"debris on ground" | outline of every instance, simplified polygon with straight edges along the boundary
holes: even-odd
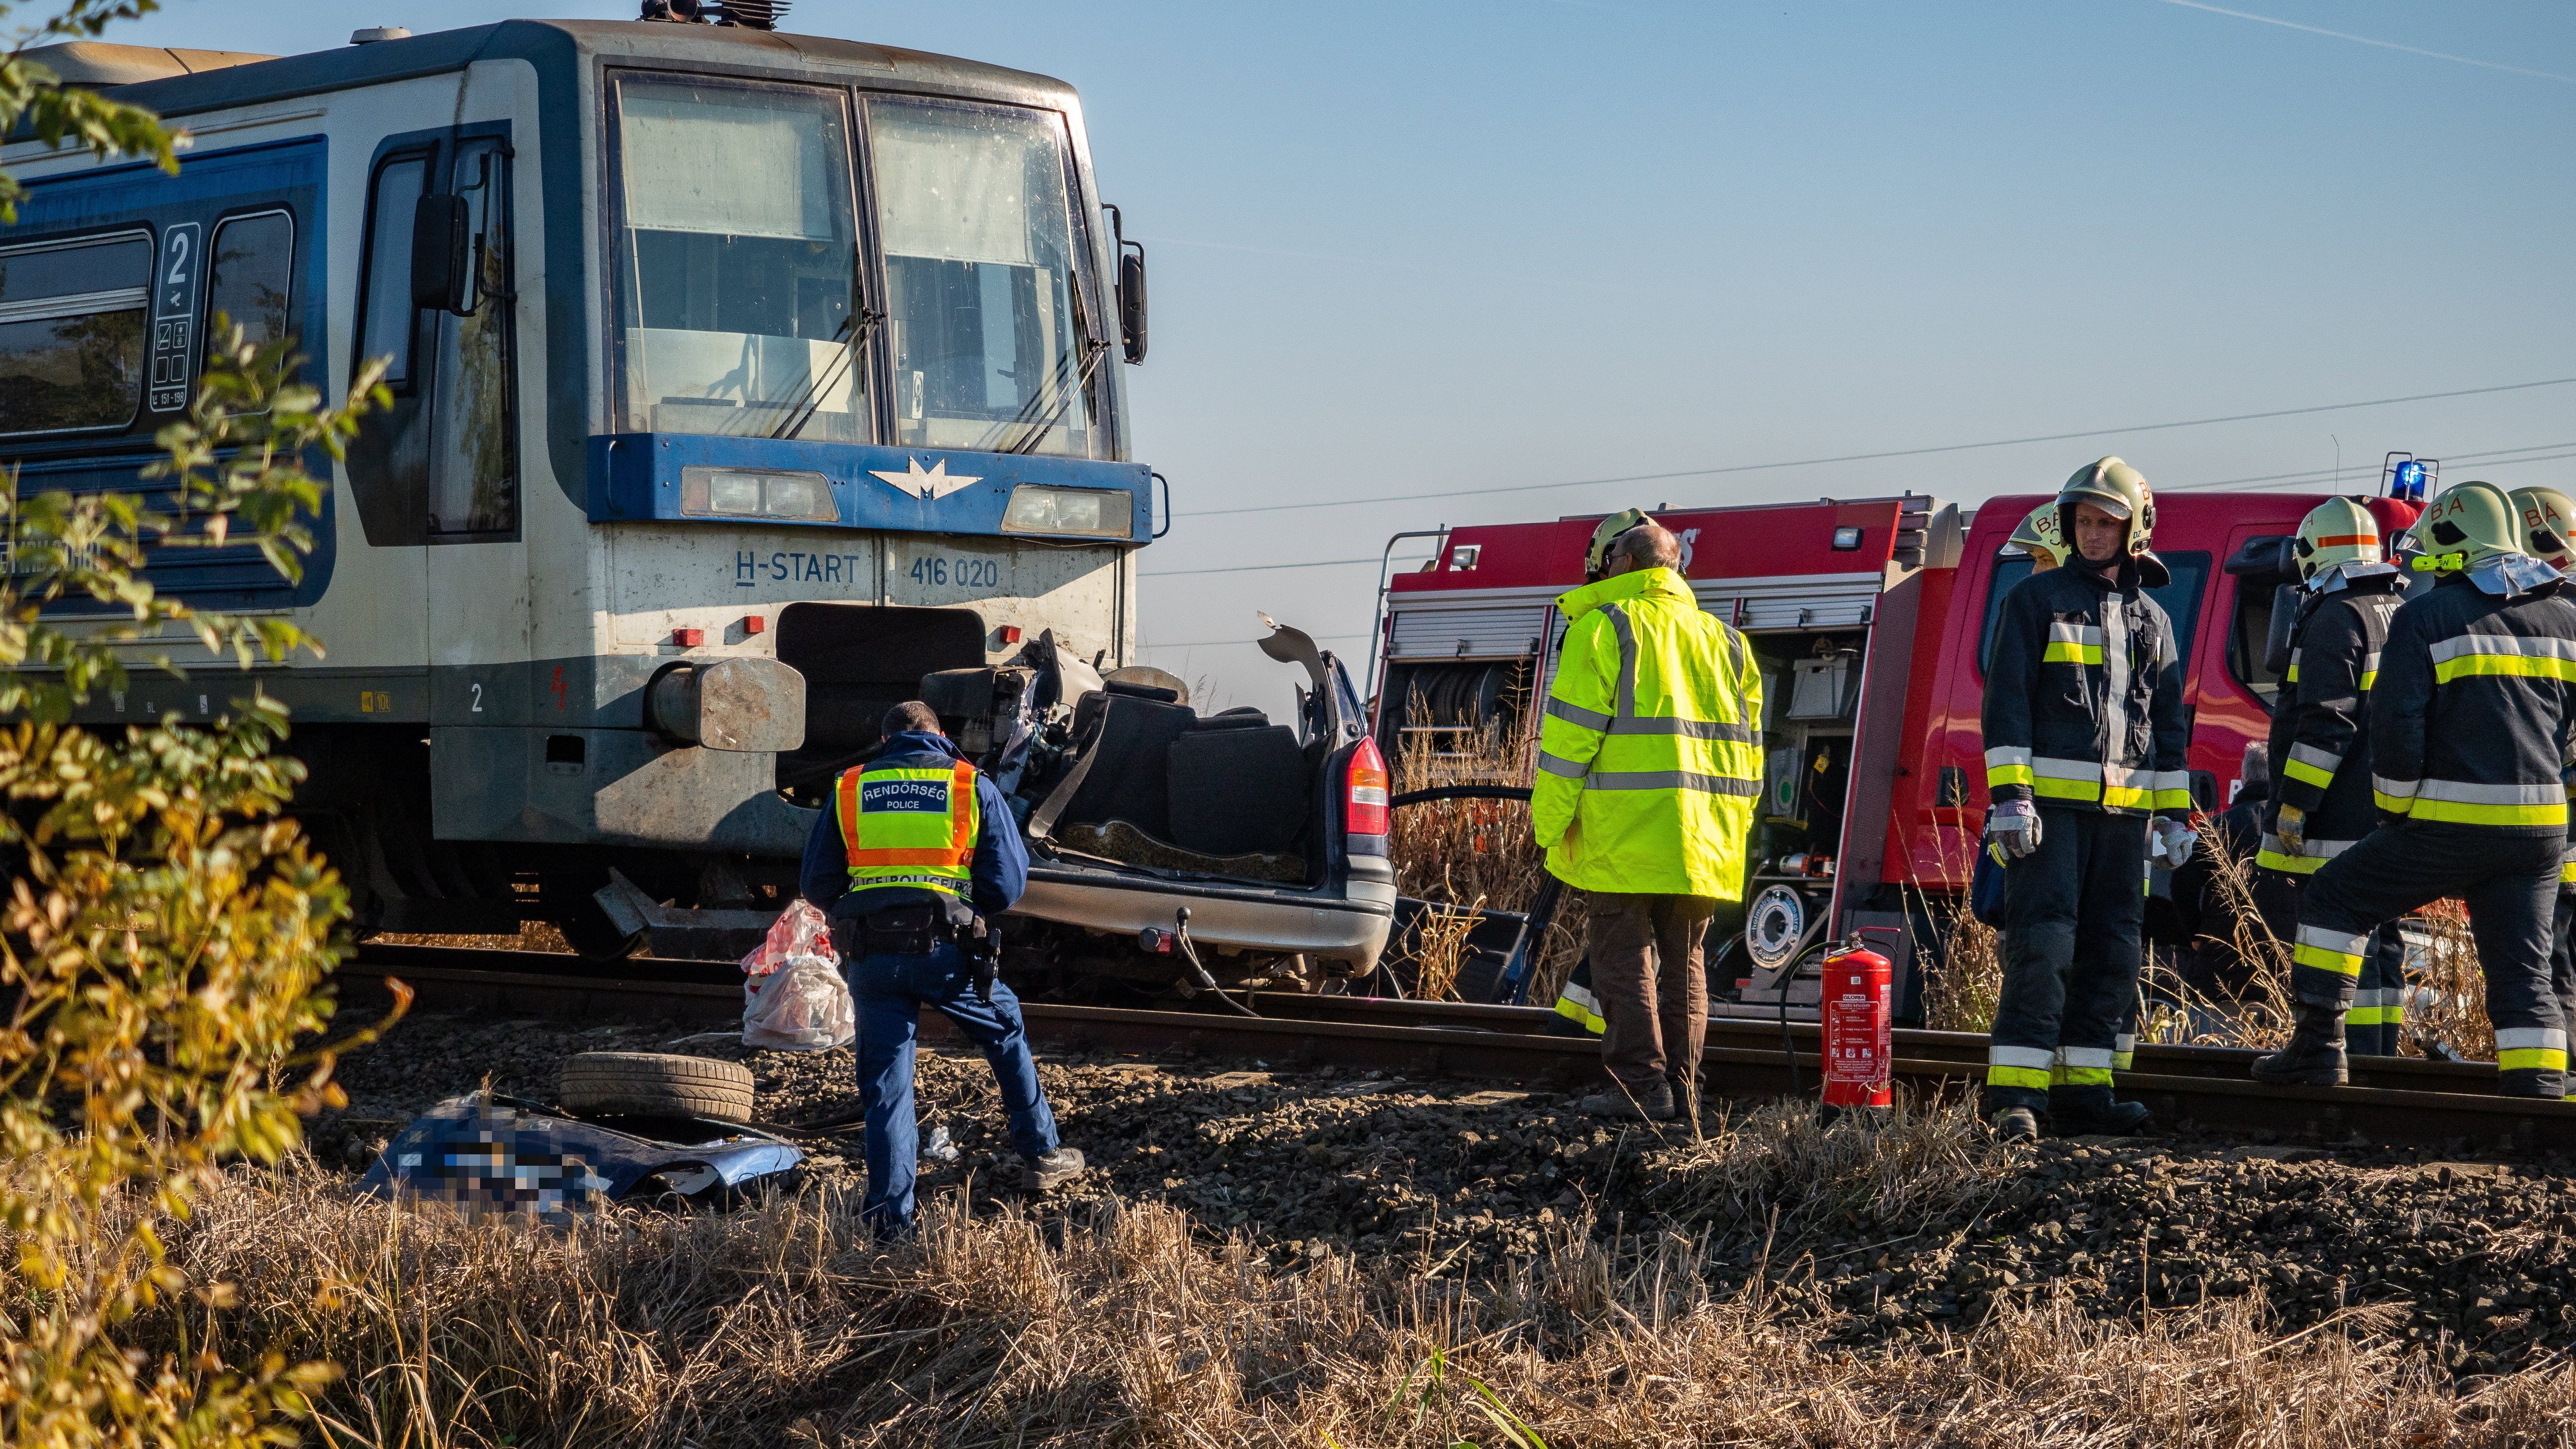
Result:
[[[675,1199],[710,1205],[762,1178],[794,1169],[804,1155],[795,1146],[759,1130],[683,1119],[584,1120],[553,1112],[534,1100],[479,1092],[438,1103],[403,1126],[357,1183],[359,1193],[384,1198],[400,1197],[448,1203],[472,1220],[508,1219],[559,1224],[619,1201]]]

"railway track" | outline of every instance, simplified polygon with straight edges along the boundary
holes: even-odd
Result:
[[[1457,1076],[1567,1092],[1601,1082],[1597,1043],[1552,1032],[1553,1013],[1536,1008],[1264,994],[1252,999],[1258,1018],[1223,1010],[1156,1010],[1023,1003],[1030,1037],[1050,1049],[1257,1060],[1275,1066],[1338,1066],[1410,1080]],[[2161,1120],[2319,1140],[2576,1151],[2576,1104],[2499,1099],[2492,1064],[2356,1058],[2354,1086],[2265,1088],[2247,1078],[2252,1051],[2209,1047],[2140,1047],[2120,1090],[2149,1103]],[[731,1018],[740,1014],[740,977],[729,964],[644,958],[597,964],[541,953],[369,945],[339,974],[354,987],[396,976],[416,989],[424,1006],[563,1020]],[[1815,1025],[1790,1022],[1786,1050],[1776,1024],[1716,1018],[1703,1059],[1708,1090],[1727,1097],[1768,1097],[1815,1087],[1822,1071]],[[1900,1029],[1894,1036],[1894,1076],[1919,1092],[1966,1090],[1981,1078],[1987,1039],[1975,1034]],[[925,1013],[924,1032],[935,1040],[947,1030],[934,1013]]]

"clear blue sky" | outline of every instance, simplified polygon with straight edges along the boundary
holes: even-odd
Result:
[[[1375,555],[1394,530],[1618,508],[1926,491],[1961,501],[2052,486],[2080,462],[2118,451],[2162,487],[2332,468],[2367,486],[2389,448],[2450,457],[2525,449],[2537,462],[2452,464],[2445,476],[2574,486],[2576,385],[2140,434],[2113,428],[2570,377],[2576,8],[2533,0],[2475,6],[2244,0],[2238,15],[2170,0],[1763,6],[1647,0],[1496,0],[1483,4],[875,4],[798,0],[785,28],[942,51],[1062,76],[1084,92],[1101,187],[1153,249],[1154,355],[1131,379],[1140,455],[1170,477],[1181,517],[1142,560],[1144,656],[1234,702],[1285,705],[1283,673],[1247,646],[1259,608],[1325,636],[1364,633],[1373,614],[1373,566],[1239,572],[1254,565]],[[181,0],[108,39],[288,52],[343,45],[354,24],[460,27],[520,13],[630,17],[634,7],[521,0]],[[1763,463],[2096,429],[2072,441],[1623,485],[1218,516],[1207,511]]]

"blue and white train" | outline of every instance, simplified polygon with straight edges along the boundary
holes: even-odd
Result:
[[[335,397],[363,358],[390,357],[394,408],[370,420],[330,484],[304,578],[289,584],[248,550],[188,551],[154,563],[156,585],[197,605],[288,616],[326,642],[329,656],[261,673],[296,721],[291,748],[313,768],[302,814],[359,886],[368,924],[397,930],[497,929],[530,916],[560,920],[578,944],[613,950],[622,934],[595,902],[612,869],[677,907],[773,907],[832,775],[875,741],[875,719],[932,671],[994,665],[1050,631],[1063,656],[1113,670],[1131,658],[1137,551],[1153,534],[1152,475],[1131,459],[1121,366],[1143,357],[1143,261],[1098,196],[1077,95],[1063,82],[973,62],[735,24],[518,21],[420,36],[363,30],[348,49],[283,58],[80,43],[37,54],[70,82],[112,89],[187,129],[179,175],[14,144],[4,159],[30,190],[0,245],[0,448],[24,467],[24,488],[132,488],[154,431],[184,407],[217,312],[266,337],[293,335]],[[217,714],[242,682],[212,669],[184,682],[143,674],[84,714],[103,722]]]

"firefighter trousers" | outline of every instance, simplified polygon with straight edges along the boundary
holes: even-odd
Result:
[[[2147,823],[2143,817],[2042,806],[2040,846],[2007,867],[2003,937],[2004,977],[1991,1035],[1985,1106],[1988,1113],[2010,1105],[2046,1111],[2051,1086],[2109,1093],[2115,1059],[2133,1018],[2140,967]]]
[[[2393,919],[2374,928],[2346,1020],[2347,1052],[2357,1056],[2398,1056],[2405,1013],[2404,947],[2398,925]],[[2285,944],[2294,943],[2306,876],[2257,867],[2258,887],[2255,893],[2266,927],[2275,940]]]
[[[2503,1092],[2512,1096],[2563,1095],[2567,1040],[2561,1005],[2552,982],[2552,936],[2564,837],[2521,835],[2472,826],[2410,821],[2381,827],[2331,860],[2310,879],[2304,893],[2294,946],[2293,991],[2309,1004],[2350,1008],[2376,927],[2439,899],[2456,898],[2465,903],[2486,985],[2488,1011],[2496,1032]]]

